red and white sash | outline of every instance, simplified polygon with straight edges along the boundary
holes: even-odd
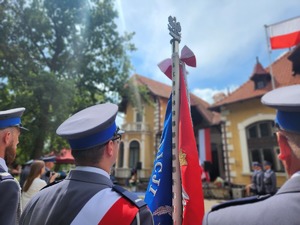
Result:
[[[126,225],[130,225],[132,222],[138,211],[138,208],[132,204],[126,199],[121,197],[118,193],[114,192],[111,188],[107,188],[102,190],[93,196],[84,206],[74,219],[71,224],[72,225],[111,225],[115,224]]]

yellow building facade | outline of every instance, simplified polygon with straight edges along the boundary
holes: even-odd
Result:
[[[137,171],[137,178],[141,181],[147,182],[152,172],[153,163],[159,146],[164,124],[165,113],[168,100],[171,93],[171,86],[161,83],[139,75],[135,74],[128,80],[135,86],[129,85],[128,88],[135,89],[133,93],[134,97],[130,101],[125,99],[121,104],[120,108],[124,115],[124,120],[121,128],[126,132],[122,136],[118,159],[114,170],[115,176],[119,182],[124,183],[130,178],[133,171]],[[218,113],[212,113],[208,108],[209,104],[194,95],[190,96],[192,112],[192,118],[194,118],[195,137],[197,137],[197,131],[205,126],[218,125],[220,117]],[[139,95],[138,91],[139,87],[143,87],[141,90],[146,96]],[[219,142],[214,149],[216,151],[221,151]],[[218,136],[214,134],[213,137]]]
[[[292,64],[288,58],[293,52],[288,52],[272,63],[272,77],[269,72],[270,68],[265,68],[257,61],[252,74],[248,80],[233,92],[215,102],[209,109],[215,110],[221,113],[221,120],[223,121],[222,132],[222,140],[224,151],[225,174],[225,179],[233,184],[244,185],[251,183],[252,170],[251,166],[253,162],[258,162],[262,164],[264,160],[272,162],[272,168],[276,173],[278,188],[286,181],[287,177],[282,164],[277,157],[280,151],[276,138],[273,131],[276,112],[274,109],[262,105],[261,101],[261,97],[272,89],[300,83],[300,76],[295,74]]]
[[[275,112],[272,108],[265,107],[260,103],[260,98],[256,98],[246,101],[239,102],[222,107],[221,117],[222,121],[226,121],[225,125],[223,128],[223,139],[226,133],[228,157],[230,179],[232,183],[244,185],[251,183],[251,178],[252,174],[251,167],[251,156],[251,152],[249,143],[249,127],[256,124],[260,125],[269,124],[268,128],[268,135],[273,137],[273,141],[276,141],[272,129],[272,125],[275,118]],[[264,158],[264,152],[261,152],[262,157],[258,159],[254,159],[261,162],[264,160],[272,161],[273,166],[277,168],[277,185],[280,186],[286,181],[286,175],[283,171],[283,167],[277,157],[278,149],[277,142],[274,145],[257,147],[258,151],[273,151],[271,158]],[[261,137],[261,143],[263,141]]]

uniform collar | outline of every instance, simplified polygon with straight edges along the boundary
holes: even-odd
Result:
[[[292,175],[291,178],[298,177],[300,176],[300,171],[298,171]]]
[[[0,158],[0,166],[7,172],[8,172],[8,168],[4,159],[2,158]]]
[[[108,178],[110,179],[110,177],[108,173],[102,169],[94,167],[84,166],[75,166],[77,167],[73,170],[85,171],[88,172],[92,172],[97,173],[103,175]]]

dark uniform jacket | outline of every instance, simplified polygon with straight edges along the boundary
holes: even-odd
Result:
[[[264,183],[264,172],[262,170],[258,170],[256,173],[255,180],[255,184],[256,194],[261,195],[265,194]]]
[[[262,198],[258,198],[256,201],[251,201],[251,203],[247,200],[243,200],[235,201],[224,204],[224,207],[220,206],[205,215],[203,222],[203,225],[255,225],[299,225],[300,223],[300,176],[295,176],[287,181],[278,191],[275,195],[266,199]]]
[[[272,195],[276,193],[277,189],[276,179],[276,175],[274,171],[270,169],[264,172],[264,184],[265,192],[266,194],[270,194]]]
[[[12,175],[5,171],[3,167],[0,164],[0,224],[7,225],[13,225],[18,224],[20,217],[21,212],[20,201],[20,186],[18,182],[14,179]]]
[[[88,225],[91,224],[134,224],[132,225],[139,224],[152,225],[153,223],[152,215],[147,206],[144,204],[137,206],[134,202],[143,203],[138,199],[132,199],[126,197],[112,189],[113,185],[112,181],[107,177],[101,174],[93,172],[77,170],[72,170],[64,180],[56,184],[43,189],[31,200],[25,208],[21,218],[20,225],[57,225],[80,224]],[[109,211],[106,214],[105,208],[113,202],[115,197],[119,197],[121,201],[118,201],[119,206],[113,208],[113,212]],[[132,220],[122,219],[127,216],[133,213]],[[116,222],[111,222],[103,223],[104,220],[109,221],[113,220]],[[100,222],[98,218],[101,218],[102,223],[98,223]],[[96,222],[90,222],[96,220]]]

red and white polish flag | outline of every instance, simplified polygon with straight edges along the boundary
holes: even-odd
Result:
[[[270,39],[271,49],[275,49],[288,48],[292,47],[300,43],[300,17],[297,17],[292,19],[281,22],[268,26]]]

